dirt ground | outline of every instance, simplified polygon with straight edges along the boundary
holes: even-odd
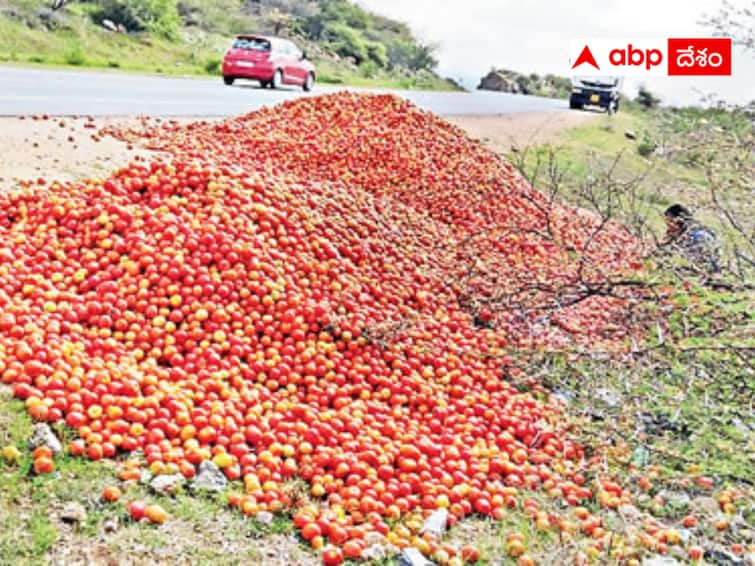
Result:
[[[19,180],[35,180],[40,179],[66,181],[104,177],[113,169],[127,165],[138,156],[147,157],[152,153],[129,147],[125,144],[109,137],[101,138],[97,135],[98,130],[108,124],[124,122],[128,119],[102,119],[90,120],[86,118],[53,117],[46,119],[39,117],[1,117],[0,122],[0,190],[7,190],[16,186]]]
[[[532,145],[538,145],[556,140],[561,132],[568,129],[580,126],[603,115],[596,112],[579,112],[548,111],[544,112],[529,112],[495,115],[467,116],[459,116],[447,117],[447,120],[465,130],[472,137],[481,140],[492,149],[498,153],[507,153],[513,148],[519,149]]]
[[[17,185],[18,181],[43,179],[65,181],[104,177],[110,170],[126,165],[136,158],[146,158],[155,153],[130,147],[126,144],[109,137],[100,138],[97,133],[100,128],[110,124],[128,122],[129,118],[90,119],[86,118],[32,117],[17,118],[1,117],[0,122],[0,190],[8,190]],[[582,112],[535,112],[481,116],[457,116],[449,118],[450,122],[466,130],[472,137],[480,139],[496,152],[508,152],[512,146],[521,147],[553,140],[563,130],[580,125],[596,118],[597,114]]]

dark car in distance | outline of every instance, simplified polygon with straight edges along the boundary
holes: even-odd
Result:
[[[222,67],[223,78],[225,85],[232,85],[236,79],[247,79],[259,81],[263,88],[271,87],[277,89],[284,85],[300,86],[306,91],[310,91],[314,87],[316,76],[315,67],[307,58],[305,53],[292,42],[281,38],[249,34],[243,34],[236,37],[231,47],[225,54]]]
[[[589,77],[591,78],[575,78],[572,82],[572,90],[570,96],[569,103],[570,109],[581,109],[587,106],[595,106],[604,108],[610,113],[618,112],[619,106],[619,101],[620,95],[619,91],[621,80],[616,78]]]

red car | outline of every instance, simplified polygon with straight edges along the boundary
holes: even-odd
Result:
[[[289,40],[258,35],[239,35],[225,55],[222,68],[224,84],[232,85],[236,79],[249,79],[259,81],[262,87],[280,88],[283,84],[300,86],[306,91],[312,90],[316,77],[314,65],[306,59],[306,54]]]

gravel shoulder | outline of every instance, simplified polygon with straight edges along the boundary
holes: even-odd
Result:
[[[0,190],[8,190],[18,185],[19,181],[34,181],[38,179],[66,181],[105,177],[111,170],[127,165],[130,161],[155,157],[156,153],[133,147],[109,137],[100,138],[97,132],[104,126],[131,121],[135,118],[65,118],[36,116],[22,118],[0,117]],[[472,137],[478,139],[499,153],[507,152],[513,147],[519,148],[555,140],[563,130],[579,126],[597,118],[598,114],[585,112],[546,111],[491,115],[447,117],[449,121],[465,130]]]

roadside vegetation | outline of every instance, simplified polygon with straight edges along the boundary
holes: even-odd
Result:
[[[222,57],[235,34],[245,32],[281,35],[297,42],[317,65],[319,81],[324,83],[414,89],[454,90],[460,87],[436,75],[435,48],[417,41],[406,24],[371,13],[346,0],[221,0],[215,3],[192,0],[122,0],[64,1],[9,0],[0,4],[0,63],[31,64],[147,72],[171,75],[219,76]]]
[[[638,507],[659,520],[673,522],[704,509],[711,521],[705,535],[706,560],[716,564],[738,564],[737,559],[726,546],[723,532],[732,529],[754,540],[755,509],[753,496],[755,453],[755,278],[755,241],[753,108],[729,108],[722,104],[704,108],[662,108],[647,90],[619,113],[571,130],[555,143],[513,149],[508,156],[528,179],[558,201],[568,202],[594,211],[609,222],[617,220],[650,243],[647,259],[655,267],[641,284],[652,293],[643,315],[653,322],[646,340],[633,344],[630,356],[619,360],[593,352],[568,352],[546,355],[527,367],[538,376],[535,382],[561,394],[574,415],[580,415],[579,436],[598,453],[601,447],[612,446],[604,466],[625,477],[638,493]],[[721,274],[711,275],[694,267],[663,247],[664,232],[663,211],[674,202],[692,208],[697,219],[717,232],[725,268]],[[714,477],[717,484],[748,494],[750,503],[722,513],[696,481],[701,476]],[[730,522],[715,527],[716,517]]]

